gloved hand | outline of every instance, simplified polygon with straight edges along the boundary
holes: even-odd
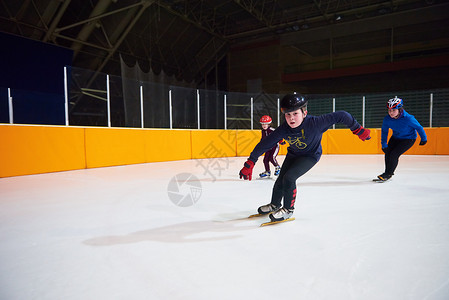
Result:
[[[388,147],[384,147],[386,148],[382,148],[382,150],[385,154],[387,151]]]
[[[284,141],[283,139],[279,141],[280,146],[281,145],[285,145],[286,144],[285,139]]]
[[[243,176],[244,180],[250,180],[251,182],[252,176],[252,171],[254,166],[254,162],[250,161],[252,160],[248,160],[244,163],[244,167],[240,170],[239,176],[240,174],[240,180]]]
[[[425,145],[427,143],[427,139],[426,141],[421,140],[419,144],[421,146]]]
[[[370,134],[370,130],[368,129],[366,129],[361,126],[357,129],[352,131],[353,133],[354,134],[355,134],[363,141],[371,139]]]

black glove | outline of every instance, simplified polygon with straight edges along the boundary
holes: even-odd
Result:
[[[386,152],[388,148],[389,147],[384,147],[386,148],[382,148],[382,150],[385,154]]]
[[[419,144],[421,146],[425,145],[427,142],[427,140],[423,141],[422,139]]]

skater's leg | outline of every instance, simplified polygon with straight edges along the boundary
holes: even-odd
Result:
[[[282,206],[276,210],[269,216],[272,221],[279,221],[287,219],[291,217],[294,211],[294,207],[296,199],[297,193],[296,181],[299,177],[303,175],[313,167],[317,162],[315,159],[308,157],[298,157],[288,162],[289,169],[285,168],[285,160],[278,180],[279,181],[283,181],[278,185],[282,186],[282,196],[284,200],[283,208]]]
[[[270,151],[270,161],[275,167],[279,166],[279,164],[277,160],[277,156],[279,152],[279,146],[277,146],[271,150]]]
[[[293,208],[295,203],[296,195],[296,181],[299,177],[303,175],[313,167],[317,162],[315,159],[308,157],[294,157],[287,155],[282,166],[278,177],[273,188],[272,198],[271,203],[277,206],[281,205],[282,198],[284,198],[284,206],[287,208]]]
[[[306,157],[298,157],[294,162],[290,168],[286,171],[282,179],[283,183],[283,189],[284,207],[288,209],[294,209],[297,193],[296,180],[310,170],[317,162],[314,158]]]
[[[265,170],[266,172],[270,172],[270,168],[269,164],[270,160],[270,154],[269,152],[271,151],[267,151],[264,155],[263,163],[264,163]]]
[[[412,147],[416,139],[398,139],[391,137],[388,143],[388,147],[385,154],[385,175],[388,175],[392,176],[398,165],[399,157]]]

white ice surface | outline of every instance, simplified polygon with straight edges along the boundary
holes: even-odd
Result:
[[[294,221],[267,227],[258,227],[265,219],[244,219],[261,205],[269,202],[274,179],[239,181],[237,174],[246,158],[228,158],[155,163],[6,178],[0,179],[0,300],[33,299],[128,299],[332,299],[383,300],[418,299],[449,300],[449,156],[402,156],[392,182],[377,184],[370,180],[383,171],[383,155],[325,155],[311,171],[298,180],[298,196]],[[180,208],[171,202],[167,191],[172,178],[179,173],[189,173],[199,178],[201,196],[195,205]],[[254,176],[262,171],[263,165],[261,161],[256,164]],[[183,185],[179,193],[189,193],[188,185]]]

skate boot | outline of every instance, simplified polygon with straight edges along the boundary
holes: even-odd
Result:
[[[387,180],[391,179],[392,175],[384,173],[382,174],[377,176],[377,178],[381,181],[387,181]]]
[[[277,176],[279,175],[281,167],[280,169],[280,166],[276,166],[275,169],[274,175]]]
[[[278,209],[281,206],[275,206],[275,205],[270,203],[259,207],[258,209],[258,213],[261,214],[268,214]]]
[[[271,214],[269,216],[272,221],[282,221],[290,218],[292,215],[294,211],[294,209],[288,209],[284,207],[281,207],[279,208]]]
[[[271,172],[270,171],[266,171],[264,172],[259,174],[260,178],[264,178],[269,177],[271,176]]]

